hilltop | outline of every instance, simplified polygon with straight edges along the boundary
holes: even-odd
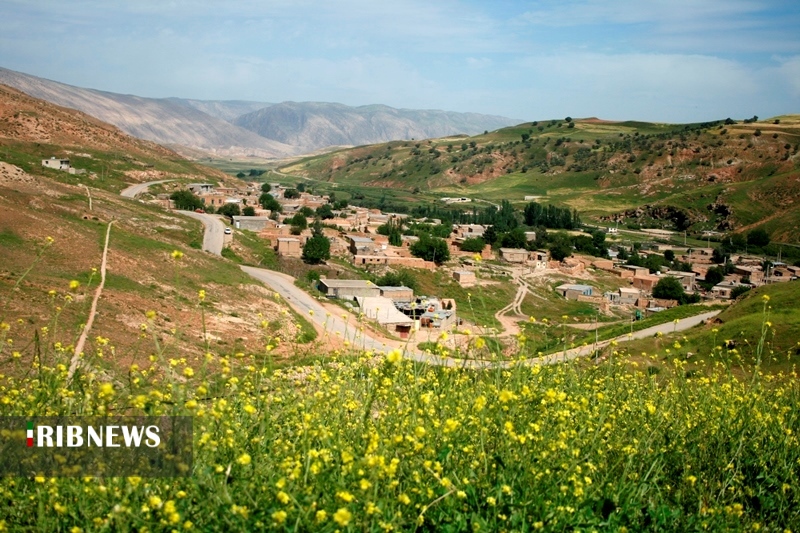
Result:
[[[522,203],[526,197],[538,197],[542,201],[575,208],[598,221],[616,219],[632,225],[695,231],[739,231],[762,225],[777,239],[790,242],[800,237],[800,215],[796,206],[800,196],[800,116],[793,115],[762,120],[723,120],[711,123],[675,125],[638,122],[612,122],[593,119],[550,120],[527,123],[472,137],[454,137],[356,147],[303,159],[278,169],[283,173],[303,177],[354,195],[417,197],[416,203],[445,196],[468,197],[495,202],[505,199]]]

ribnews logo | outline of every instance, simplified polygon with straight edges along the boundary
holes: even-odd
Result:
[[[139,447],[143,445],[152,448],[158,448],[161,442],[160,429],[157,425],[143,426],[113,425],[96,427],[88,426],[84,433],[84,427],[78,425],[58,426],[35,426],[34,422],[27,421],[27,447],[34,447],[34,431],[36,427],[36,447],[83,447],[85,442],[86,446],[107,447]]]
[[[0,475],[95,476],[179,477],[191,475],[193,460],[192,417],[87,417],[0,417]]]

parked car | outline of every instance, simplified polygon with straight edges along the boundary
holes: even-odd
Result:
[[[231,234],[232,232],[231,228],[225,228],[224,230],[224,234]]]
[[[204,209],[198,208],[194,211],[197,213],[205,213]]]

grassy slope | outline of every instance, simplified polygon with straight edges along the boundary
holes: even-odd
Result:
[[[725,223],[724,217],[707,209],[712,203],[725,204],[733,214],[727,220],[737,228],[767,220],[766,228],[783,240],[797,239],[800,231],[795,223],[797,214],[798,146],[800,142],[800,122],[792,116],[752,124],[718,125],[702,128],[698,125],[672,125],[635,122],[609,123],[576,120],[574,129],[559,121],[542,121],[536,126],[525,124],[470,138],[399,142],[341,150],[327,154],[305,158],[280,168],[285,173],[309,180],[321,190],[357,191],[374,199],[385,195],[388,201],[412,203],[427,202],[442,196],[465,195],[492,201],[507,199],[521,203],[526,195],[546,195],[546,201],[579,209],[588,215],[599,216],[636,208],[644,203],[672,205],[686,209],[698,219],[692,229],[712,229]],[[770,222],[777,210],[791,222],[787,225]],[[565,164],[540,167],[555,156],[562,158]],[[578,160],[578,150],[589,148],[588,156]],[[520,142],[523,134],[530,135],[529,143]]]

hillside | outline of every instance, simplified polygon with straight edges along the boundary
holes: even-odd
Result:
[[[196,109],[213,117],[227,121],[231,121],[240,116],[273,105],[272,103],[235,100],[216,101],[176,98],[175,97],[165,99],[176,103]]]
[[[362,195],[380,195],[379,191],[417,193],[425,197],[462,196],[497,202],[504,199],[522,203],[526,196],[541,196],[543,201],[573,207],[599,221],[613,216],[628,224],[675,229],[737,231],[763,225],[779,240],[795,243],[800,235],[800,116],[793,115],[761,121],[721,121],[717,123],[678,125],[602,121],[597,119],[538,121],[468,138],[446,138],[414,142],[396,142],[343,150],[304,159],[281,168],[281,172],[306,178]]]
[[[307,152],[322,148],[333,146],[372,144],[400,139],[423,139],[458,134],[474,134],[515,124],[521,121],[496,116],[428,110],[397,109],[382,105],[373,105],[353,107],[332,103],[308,102],[284,102],[243,115],[235,119],[233,123],[265,137],[291,145],[300,147]]]
[[[380,105],[364,106],[355,108],[333,103],[286,103],[275,105],[263,102],[243,101],[208,101],[179,98],[148,98],[77,87],[6,69],[0,67],[0,83],[8,85],[35,97],[63,106],[77,109],[118,127],[130,135],[170,146],[188,157],[202,158],[207,156],[279,158],[311,152],[332,146],[375,143],[389,140],[436,137],[458,133],[471,134],[514,124],[520,120],[487,115],[425,110],[396,109]]]
[[[116,126],[130,135],[162,144],[179,146],[200,150],[222,156],[253,155],[263,157],[280,157],[297,153],[294,148],[262,137],[203,112],[196,106],[170,98],[158,99],[119,94],[76,87],[0,68],[0,82],[22,91],[29,95],[63,106],[76,109]]]
[[[236,264],[199,251],[203,231],[199,222],[145,203],[120,198],[119,191],[128,184],[155,179],[206,181],[234,180],[217,171],[201,167],[154,143],[135,138],[78,111],[63,108],[30,97],[6,86],[0,86],[0,297],[0,322],[12,323],[11,335],[22,349],[38,337],[46,341],[46,330],[77,340],[75,325],[85,322],[89,303],[98,282],[102,250],[108,225],[113,220],[108,258],[108,277],[91,338],[112,338],[116,356],[101,364],[106,367],[145,362],[150,349],[140,344],[140,325],[146,323],[166,346],[180,337],[185,342],[184,355],[201,352],[203,323],[197,296],[199,289],[206,290],[206,327],[213,339],[235,339],[241,347],[262,345],[265,333],[260,325],[263,319],[280,325],[283,307],[269,298],[271,293],[242,273]],[[69,157],[73,166],[89,172],[75,175],[41,166],[42,157]],[[283,327],[289,336],[295,327],[287,322]],[[181,259],[172,258],[174,249],[184,253]],[[149,320],[144,313],[155,310],[156,318]],[[70,289],[71,279],[80,284]]]

